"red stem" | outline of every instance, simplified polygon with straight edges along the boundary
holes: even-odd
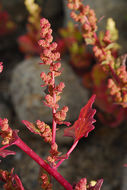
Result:
[[[73,188],[71,184],[65,179],[64,178],[61,174],[57,172],[57,170],[52,168],[41,158],[29,147],[19,138],[12,144],[14,144],[24,151],[27,155],[28,155],[37,163],[43,168],[52,176],[67,190],[73,190]]]
[[[0,151],[4,150],[6,148],[10,147],[10,144],[6,144],[8,145],[4,145],[4,146],[0,148]]]
[[[78,143],[78,139],[77,141],[75,141],[71,148],[69,150],[66,154],[66,158],[60,160],[56,165],[55,169],[56,168],[58,168],[62,163],[65,159],[68,159],[69,156],[73,150],[74,150]]]
[[[15,176],[14,175],[15,179],[18,183],[20,187],[20,190],[25,190],[23,186],[21,180],[20,182],[20,178],[16,175]]]
[[[52,144],[56,143],[55,142],[56,136],[56,125],[57,127],[55,120],[53,115],[53,120],[52,129]],[[56,113],[56,110],[53,108],[52,112],[54,116],[54,114]]]
[[[114,70],[109,63],[110,72],[111,70],[112,75],[118,84],[120,85],[121,81],[120,80],[116,74]]]
[[[56,126],[57,126],[56,122],[54,118],[54,114],[56,113],[56,109],[54,107],[52,110],[53,118],[52,131],[52,144],[56,143],[55,142],[56,136]],[[55,81],[54,72],[52,72],[52,80],[54,81],[53,88],[55,88]],[[56,101],[56,95],[53,91],[53,99],[55,103]]]
[[[98,45],[96,44],[100,43],[97,35],[95,31],[94,34],[93,33],[95,40],[96,40],[94,45]]]
[[[100,47],[104,55],[106,55],[106,53],[103,48],[100,42],[96,33],[97,32],[94,32],[94,36],[95,40],[96,40],[94,45],[96,45]]]

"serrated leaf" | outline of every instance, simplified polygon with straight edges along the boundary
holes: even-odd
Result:
[[[100,190],[102,186],[103,182],[103,179],[99,179],[101,180],[97,180],[97,182],[95,186],[94,185],[94,190]]]
[[[22,120],[22,122],[32,133],[40,135],[40,131],[36,128],[34,124],[26,120]]]
[[[78,120],[76,120],[73,126],[68,128],[64,130],[64,136],[66,136],[73,137],[75,141],[80,140],[83,136],[86,137],[88,136],[88,133],[94,129],[94,126],[92,125],[96,120],[93,118],[96,112],[96,110],[94,109],[92,109],[92,105],[95,99],[95,95],[93,95],[89,100],[87,104],[81,109]]]

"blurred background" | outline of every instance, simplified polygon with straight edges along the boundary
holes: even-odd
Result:
[[[87,177],[88,181],[104,178],[104,183],[101,190],[127,190],[127,168],[123,167],[123,164],[127,163],[127,109],[119,106],[109,101],[107,93],[105,88],[103,89],[106,80],[104,74],[97,80],[102,80],[102,86],[96,86],[96,75],[101,76],[101,71],[96,66],[96,60],[92,52],[92,48],[84,43],[79,28],[73,23],[70,17],[70,12],[67,7],[67,0],[36,0],[37,8],[35,12],[31,13],[29,7],[25,5],[25,0],[0,0],[0,59],[4,64],[4,69],[0,77],[0,118],[8,118],[11,127],[20,130],[19,136],[42,157],[46,158],[48,154],[49,146],[43,142],[41,138],[30,133],[21,122],[23,119],[34,122],[39,119],[49,124],[52,122],[50,115],[51,111],[43,105],[42,101],[45,95],[45,90],[39,86],[43,83],[40,78],[40,73],[47,70],[46,66],[39,65],[40,60],[39,55],[41,51],[37,43],[40,38],[39,23],[40,25],[40,18],[44,17],[50,20],[52,26],[54,39],[58,44],[58,49],[61,54],[61,60],[64,74],[57,79],[57,83],[64,80],[66,86],[61,99],[60,106],[67,105],[69,109],[67,120],[73,123],[78,117],[80,110],[87,102],[92,93],[97,93],[96,101],[94,106],[97,110],[95,128],[95,130],[90,133],[88,138],[83,138],[68,160],[64,161],[59,170],[64,177],[71,183],[79,181],[82,177]],[[112,17],[113,29],[117,35],[117,39],[118,49],[116,53],[120,56],[127,52],[127,0],[83,0],[84,4],[89,4],[92,9],[94,9],[98,20],[98,36],[100,31],[105,30],[108,25],[108,19]],[[9,156],[0,163],[2,169],[8,169],[15,168],[14,172],[19,175],[26,190],[37,190],[41,189],[38,183],[39,169],[38,165],[17,148],[13,147],[10,150],[17,150],[16,156]],[[57,140],[60,152],[66,153],[72,143],[72,139],[63,137],[63,128],[58,129]],[[54,182],[55,189],[58,189],[58,183]],[[59,186],[59,190],[63,188]]]

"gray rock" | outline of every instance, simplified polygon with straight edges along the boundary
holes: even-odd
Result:
[[[42,104],[42,99],[43,101],[46,94],[45,93],[45,88],[39,87],[42,83],[40,76],[41,71],[47,72],[47,66],[43,65],[39,65],[40,59],[38,58],[31,58],[33,59],[29,59],[22,62],[13,70],[12,75],[12,79],[10,85],[10,91],[12,99],[13,104],[19,119],[22,120],[34,121],[38,119],[42,120],[48,123],[52,122],[51,121],[51,109]],[[63,74],[59,77],[57,77],[56,82],[58,83],[62,81],[64,82],[66,86],[63,92],[60,102],[60,107],[66,105],[69,107],[69,111],[67,116],[67,120],[72,121],[74,121],[78,116],[80,110],[86,103],[88,99],[88,94],[87,90],[82,87],[80,83],[79,79],[74,73],[71,68],[66,62],[62,62],[63,69],[64,67]]]
[[[43,0],[41,4],[42,6],[42,14],[47,17],[48,17],[48,18],[58,14],[58,13],[62,11],[63,7],[63,5],[62,0],[44,0],[44,2]]]
[[[3,118],[1,119],[6,118],[9,120],[11,119],[11,112],[9,108],[5,103],[0,101],[0,118]]]

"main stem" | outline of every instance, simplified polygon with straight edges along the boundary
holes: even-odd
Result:
[[[52,144],[56,143],[55,142],[56,134],[56,126],[57,126],[56,122],[54,118],[54,114],[56,113],[56,109],[54,107],[52,110],[53,118],[52,131]],[[52,80],[54,81],[53,86],[54,89],[55,87],[55,81],[54,72],[52,72]],[[56,104],[56,95],[53,91],[53,99]]]
[[[28,155],[37,163],[43,168],[52,176],[67,190],[73,190],[73,188],[71,184],[65,179],[64,178],[61,174],[57,172],[57,170],[52,168],[41,158],[29,147],[19,138],[15,141],[15,143],[14,144],[24,151],[27,155]]]

